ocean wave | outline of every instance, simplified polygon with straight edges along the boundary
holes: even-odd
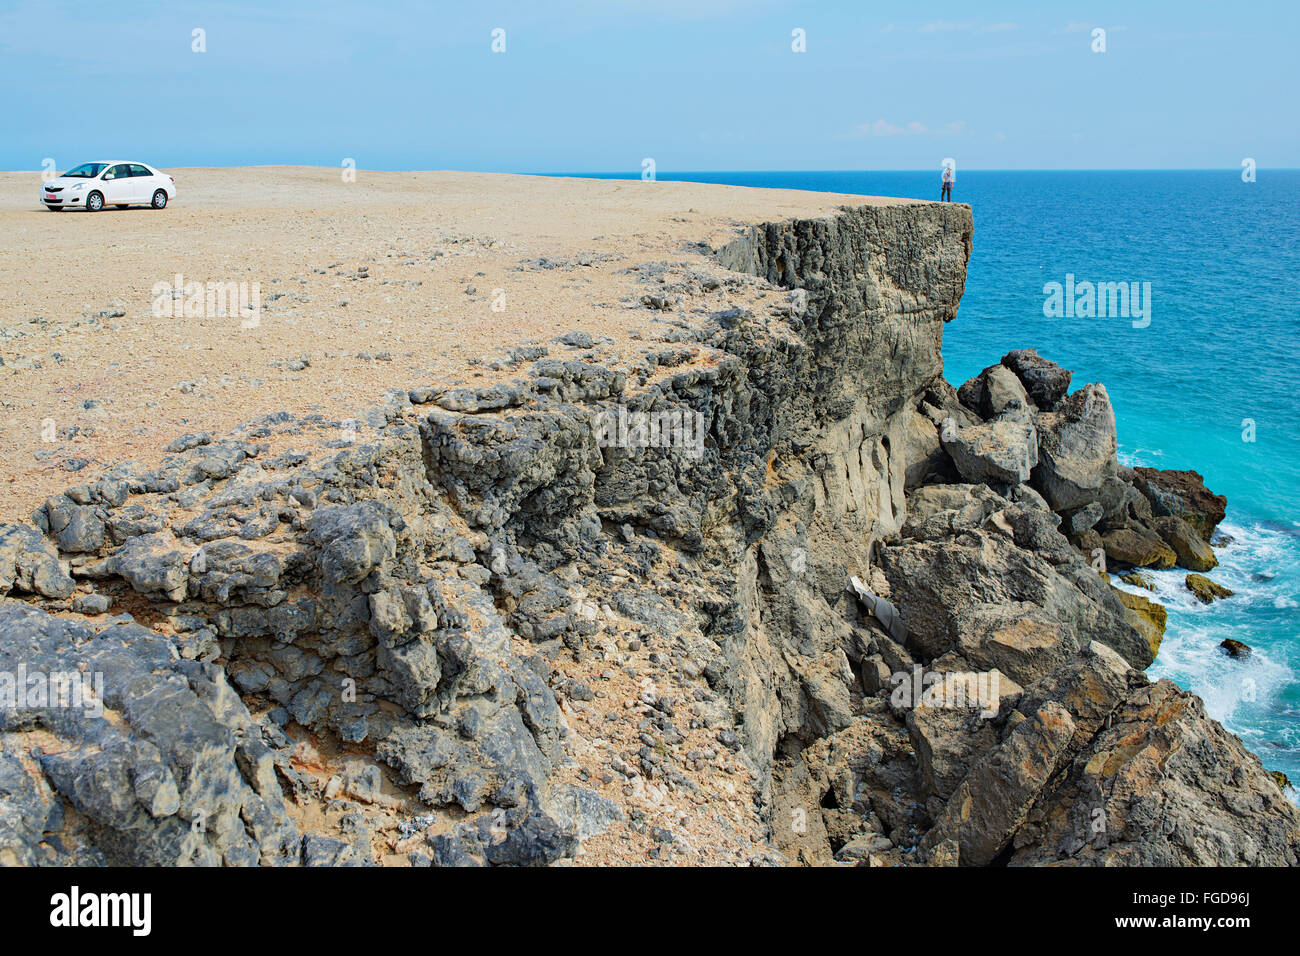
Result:
[[[1147,672],[1153,679],[1166,678],[1203,698],[1207,712],[1259,754],[1266,767],[1300,777],[1300,640],[1300,624],[1293,613],[1300,588],[1300,540],[1291,529],[1270,524],[1224,521],[1219,528],[1229,540],[1215,548],[1220,565],[1207,574],[1234,592],[1232,596],[1204,606],[1185,586],[1186,570],[1144,571],[1154,584],[1154,594],[1114,580],[1118,588],[1156,599],[1168,609],[1168,626],[1156,660]],[[1252,647],[1250,658],[1231,658],[1218,646],[1227,637]]]

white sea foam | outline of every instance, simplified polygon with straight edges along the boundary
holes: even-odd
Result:
[[[1220,721],[1262,757],[1265,766],[1288,770],[1300,765],[1300,709],[1295,702],[1300,659],[1300,623],[1287,611],[1297,606],[1296,596],[1300,589],[1300,539],[1290,529],[1238,524],[1225,520],[1219,530],[1231,540],[1215,546],[1220,564],[1208,576],[1235,592],[1232,597],[1203,606],[1185,586],[1186,570],[1144,571],[1154,584],[1154,594],[1115,580],[1116,587],[1159,600],[1168,609],[1168,628],[1157,658],[1147,673],[1154,679],[1165,677],[1202,697],[1210,716]],[[1251,646],[1250,658],[1230,658],[1218,645],[1227,637]],[[1298,802],[1294,788],[1287,797]]]

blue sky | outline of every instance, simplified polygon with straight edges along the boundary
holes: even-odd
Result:
[[[474,169],[512,171],[639,171],[643,157],[654,157],[659,170],[934,169],[949,155],[964,169],[1237,168],[1249,156],[1263,168],[1300,167],[1299,3],[951,3],[780,2],[773,0],[600,0],[448,3],[269,0],[265,3],[0,1],[0,169],[37,169],[48,156],[62,169],[82,159],[128,154],[165,167],[286,163],[334,165],[351,156],[360,168]],[[1106,29],[1106,53],[1093,53],[1092,29]],[[505,29],[506,52],[491,52],[493,28]],[[206,31],[206,53],[191,52],[193,29]],[[790,49],[795,28],[806,31],[806,53]]]

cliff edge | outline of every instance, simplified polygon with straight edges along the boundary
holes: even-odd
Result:
[[[846,206],[827,215],[742,226],[689,260],[639,263],[622,274],[653,332],[628,342],[581,331],[512,346],[496,357],[493,382],[399,388],[355,421],[276,412],[222,434],[182,434],[155,469],[124,463],[43,502],[29,524],[0,525],[0,673],[28,677],[0,712],[0,861],[9,863],[530,864],[650,861],[701,863],[1292,865],[1300,861],[1300,816],[1253,754],[1206,715],[1199,698],[1142,674],[1159,647],[1159,614],[1109,587],[1104,565],[1182,561],[1169,541],[1204,513],[1160,473],[1138,475],[1115,464],[1114,413],[1100,384],[1069,391],[1070,374],[1031,352],[1011,353],[958,391],[942,380],[942,327],[957,315],[973,235],[967,206],[917,203]]]

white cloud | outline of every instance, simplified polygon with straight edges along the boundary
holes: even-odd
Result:
[[[924,124],[915,120],[899,125],[882,118],[870,123],[862,124],[854,128],[850,134],[851,138],[910,136],[959,136],[965,132],[966,121],[947,122],[942,128],[931,129]]]

